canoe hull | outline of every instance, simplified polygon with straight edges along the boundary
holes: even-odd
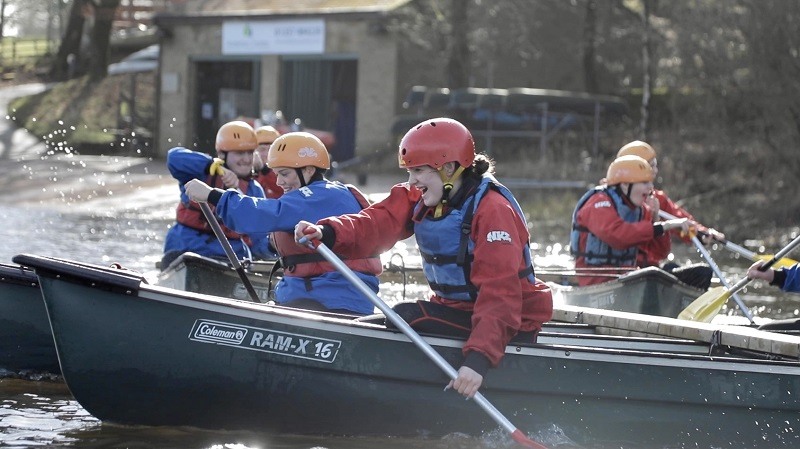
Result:
[[[50,263],[38,269],[66,382],[79,403],[100,420],[129,424],[172,425],[294,433],[365,435],[440,435],[459,432],[475,435],[498,427],[477,405],[443,389],[448,379],[405,336],[373,325],[326,318],[255,304],[147,286],[135,287],[133,279],[114,280],[115,273],[86,279],[75,276],[74,270],[61,273]],[[767,447],[797,444],[791,429],[800,427],[800,367],[795,363],[716,358],[696,355],[614,350],[579,345],[575,343],[510,346],[500,366],[489,373],[482,391],[499,410],[526,432],[547,431],[555,426],[575,441],[637,441],[652,444],[673,444],[679,441],[718,444],[747,441]],[[428,342],[453,365],[460,363],[462,341],[429,337]]]
[[[604,283],[581,287],[565,287],[555,286],[555,300],[561,300],[564,304],[669,317],[675,317],[693,301],[701,295],[703,291],[678,281],[674,276],[655,267],[650,267],[634,271],[614,280]]]
[[[59,373],[58,361],[51,331],[37,277],[32,270],[19,266],[0,264],[0,368],[14,372],[25,371],[55,373]]]

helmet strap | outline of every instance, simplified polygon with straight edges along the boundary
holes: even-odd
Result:
[[[444,167],[441,167],[438,171],[443,183],[443,192],[441,201],[436,207],[434,213],[434,219],[442,216],[444,207],[448,202],[456,180],[460,177],[465,168],[459,165],[454,171],[452,175],[448,177],[445,172]]]
[[[295,168],[295,170],[299,179],[301,187],[303,187],[307,186],[307,184],[304,178],[303,171],[303,167],[298,167],[300,168]]]

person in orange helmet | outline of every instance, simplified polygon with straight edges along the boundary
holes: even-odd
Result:
[[[187,183],[186,194],[195,201],[207,201],[216,206],[217,213],[230,228],[246,234],[270,233],[270,243],[280,257],[279,261],[285,271],[275,290],[275,301],[281,306],[352,315],[365,315],[375,312],[372,303],[319,254],[307,248],[295,245],[293,231],[299,220],[316,220],[333,215],[357,213],[370,204],[356,187],[325,179],[324,175],[331,166],[330,155],[320,139],[308,132],[290,132],[280,136],[272,143],[266,158],[267,164],[275,173],[283,194],[278,198],[254,198],[233,190],[216,189],[198,180]],[[362,257],[350,258],[345,262],[376,293],[379,287],[378,275],[382,270],[380,259],[375,252]]]
[[[253,158],[256,177],[256,181],[261,185],[265,192],[266,198],[278,198],[283,194],[283,190],[277,183],[277,177],[273,170],[266,163],[270,147],[281,134],[273,126],[265,125],[255,129],[258,145]]]
[[[668,244],[669,236],[667,232],[674,230],[689,230],[691,222],[685,218],[660,221],[645,204],[652,193],[654,172],[651,166],[639,156],[628,155],[617,158],[609,165],[604,183],[588,191],[577,203],[572,216],[572,228],[570,240],[570,252],[576,258],[575,268],[611,268],[600,276],[580,276],[578,281],[581,286],[606,282],[614,278],[608,274],[622,274],[638,265],[639,248],[643,245],[663,246]]]
[[[679,265],[671,261],[664,262],[664,259],[671,253],[671,239],[666,239],[664,246],[642,245],[639,252],[639,266],[658,266],[673,274],[685,283],[706,290],[710,285],[713,271],[709,265],[702,263]],[[714,239],[724,241],[725,235],[715,229],[700,224],[688,211],[677,204],[668,196],[664,190],[653,188],[653,194],[647,201],[648,206],[652,209],[654,216],[658,217],[660,210],[672,216],[692,220],[693,225],[690,232],[674,232],[670,235],[688,244],[692,243],[692,236],[696,234],[703,244],[707,244]],[[636,140],[622,146],[616,156],[635,155],[644,158],[652,168],[656,178],[658,174],[658,162],[655,150],[647,142]]]
[[[217,239],[198,204],[186,194],[186,184],[193,180],[202,179],[210,185],[222,188],[236,189],[255,197],[264,197],[264,191],[252,176],[253,154],[257,145],[256,133],[247,123],[240,121],[230,121],[219,128],[215,142],[217,159],[205,153],[195,151],[182,147],[176,147],[169,150],[167,156],[167,165],[171,175],[180,183],[180,200],[176,212],[176,222],[167,232],[161,264],[161,269],[166,269],[169,264],[184,252],[192,252],[205,256],[227,261],[225,250]],[[243,259],[261,258],[266,259],[274,258],[274,254],[270,251],[266,234],[250,235],[235,232],[223,224],[222,228],[238,258]]]

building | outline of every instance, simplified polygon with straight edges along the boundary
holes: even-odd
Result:
[[[160,75],[155,147],[156,155],[164,155],[171,146],[186,146],[211,153],[216,132],[220,125],[239,116],[274,121],[278,110],[291,125],[297,117],[301,127],[329,131],[335,136],[335,144],[331,150],[334,160],[343,161],[387,147],[395,111],[405,95],[398,86],[398,44],[383,26],[386,17],[410,0],[260,0],[195,0],[172,2],[154,18],[160,32]]]

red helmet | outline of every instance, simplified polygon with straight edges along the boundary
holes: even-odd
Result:
[[[465,126],[456,120],[445,118],[435,118],[424,121],[408,131],[400,142],[398,157],[400,168],[409,168],[428,165],[436,169],[441,168],[445,163],[455,161],[465,168],[472,165],[475,155],[475,145],[471,134]]]

